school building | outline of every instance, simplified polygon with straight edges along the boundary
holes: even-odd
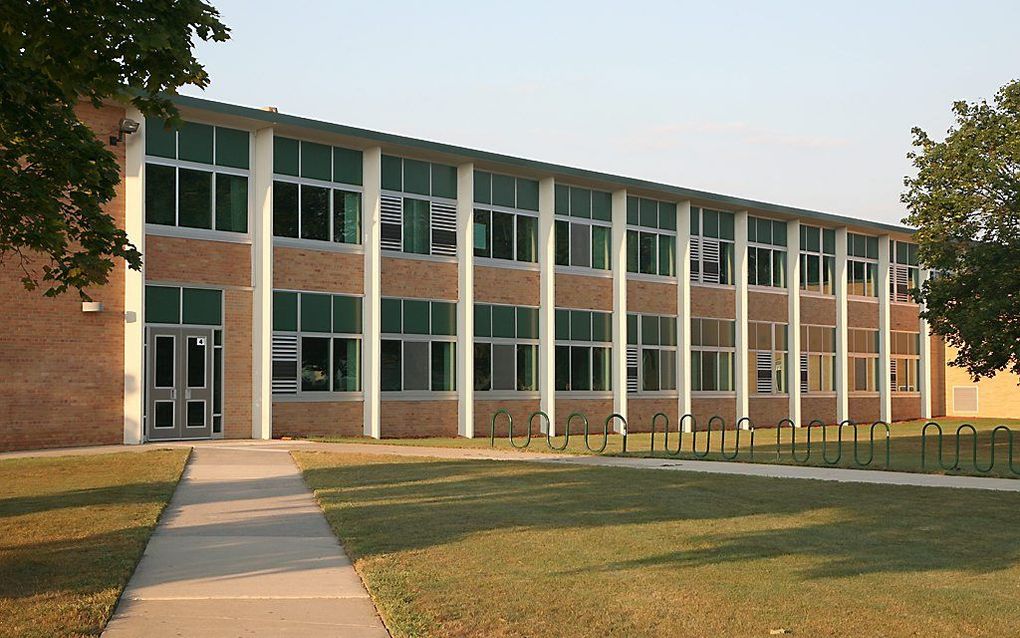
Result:
[[[945,362],[953,356],[929,333],[907,291],[925,278],[908,228],[529,160],[200,99],[178,97],[185,126],[173,131],[125,106],[80,107],[80,115],[104,140],[112,136],[123,179],[108,210],[145,256],[142,273],[118,265],[108,285],[89,291],[95,302],[83,303],[72,293],[53,300],[22,288],[18,265],[9,259],[0,273],[0,450],[185,439],[328,435],[403,437],[487,435],[494,411],[507,408],[519,427],[541,409],[561,433],[569,414],[580,411],[598,426],[613,412],[625,416],[630,431],[648,431],[654,413],[666,413],[673,428],[684,413],[762,427],[790,418],[794,423],[917,419],[945,415],[1016,416],[1020,411],[1016,379],[1008,375],[978,384]]]

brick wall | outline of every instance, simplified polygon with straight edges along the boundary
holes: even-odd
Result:
[[[458,437],[458,400],[435,400],[415,401],[383,400],[381,404],[380,416],[381,428],[381,437],[386,438],[449,437]]]
[[[858,423],[871,423],[880,419],[880,398],[877,396],[855,396],[851,395],[848,400],[849,410],[849,418]]]
[[[445,300],[458,300],[458,279],[457,264],[413,259],[381,257],[381,290],[383,296],[391,297]]]
[[[640,280],[627,280],[627,304],[628,312],[634,313],[676,316],[678,311],[678,288],[675,283],[655,282]]]
[[[94,300],[104,304],[102,313],[81,313],[81,301],[73,290],[55,299],[44,297],[41,291],[25,291],[20,281],[20,267],[16,256],[9,256],[0,270],[0,303],[5,310],[0,319],[0,451],[23,449],[122,443],[123,437],[124,263],[117,263],[107,285],[89,291]],[[78,115],[104,142],[125,114],[124,109],[109,107],[99,110],[83,105],[77,109]],[[124,224],[124,188],[122,183],[116,187],[116,197],[104,208],[120,227]],[[124,170],[124,145],[109,147]],[[29,268],[41,274],[43,258],[34,256]]]
[[[919,332],[919,306],[911,304],[890,304],[890,329],[897,331]]]
[[[751,419],[756,427],[772,426],[776,424],[781,420],[789,417],[789,398],[785,396],[751,396],[749,399],[749,410]]]
[[[676,431],[679,417],[678,411],[679,407],[677,398],[658,397],[654,398],[636,398],[632,394],[628,399],[628,427],[630,432],[651,432],[652,419],[655,414],[660,412],[668,416],[668,426],[671,431]],[[661,433],[664,427],[664,420],[660,416],[656,421],[656,432]]]
[[[364,255],[283,247],[274,247],[273,283],[274,287],[280,289],[311,291],[358,295],[363,294],[364,286]]]
[[[748,291],[748,319],[754,321],[765,321],[788,324],[789,310],[788,295],[770,292]]]
[[[559,273],[555,275],[555,306],[561,308],[587,309],[605,311],[612,311],[612,282],[610,278]]]
[[[536,399],[512,400],[475,400],[473,405],[475,438],[487,438],[490,434],[492,415],[499,409],[506,409],[510,414],[513,420],[515,437],[524,434],[527,430],[530,416],[540,409],[540,402]],[[506,437],[508,432],[508,422],[505,416],[501,416],[496,420],[495,429],[496,437]],[[542,421],[541,417],[536,417],[531,426],[532,436],[540,434]]]
[[[931,350],[931,359],[930,363],[931,375],[931,391],[932,415],[937,417],[947,415],[946,374],[946,351],[944,342],[941,337],[933,335],[930,338]]]
[[[803,393],[801,400],[801,410],[802,422],[805,424],[817,419],[827,424],[834,424],[837,419],[837,402],[836,397],[812,396]]]
[[[801,294],[800,299],[800,319],[802,324],[834,326],[836,317],[836,305],[834,297],[823,297]]]
[[[691,285],[691,317],[701,317],[735,319],[735,292],[731,289]]]
[[[145,275],[147,281],[184,282],[196,284],[242,286],[251,286],[251,248],[250,244],[147,235],[145,246]]]
[[[578,412],[584,415],[589,423],[589,431],[601,433],[606,418],[613,413],[613,401],[608,399],[557,398],[556,403],[557,425],[557,431],[561,432],[565,430],[567,420],[570,414]],[[574,419],[570,427],[571,433],[583,433],[583,422],[579,419]],[[616,426],[616,421],[608,426],[611,433]],[[593,445],[600,444],[593,439]]]
[[[485,303],[515,305],[538,306],[540,298],[540,275],[538,271],[477,266],[474,269],[474,301],[478,303]]]
[[[224,293],[224,400],[224,438],[251,438],[252,434],[253,375],[252,332],[253,293],[247,290],[227,289]]]
[[[697,421],[697,429],[705,429],[711,417],[718,415],[724,419],[727,428],[734,428],[736,419],[736,403],[734,397],[693,397],[691,403],[693,413]],[[712,427],[717,427],[718,420]]]
[[[313,402],[273,402],[273,436],[363,436],[364,402],[360,401]]]
[[[874,330],[878,328],[878,310],[879,304],[875,301],[864,301],[849,299],[847,308],[848,316],[848,327],[853,328],[865,328]]]
[[[898,395],[894,393],[891,398],[892,412],[892,421],[899,421],[912,420],[921,418],[921,403],[919,395]]]
[[[945,392],[946,414],[950,416],[972,417],[977,416],[989,418],[1016,418],[1020,411],[1020,378],[1010,372],[1001,372],[993,377],[974,382],[965,369],[950,365],[945,365]],[[977,387],[978,397],[978,414],[960,412],[955,408],[953,397],[954,387]],[[945,352],[946,360],[951,362],[957,355],[956,349],[947,346]]]

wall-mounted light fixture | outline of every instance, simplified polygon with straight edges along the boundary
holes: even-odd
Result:
[[[87,301],[82,301],[82,313],[92,313],[103,312],[103,302]]]
[[[117,135],[115,136],[110,136],[110,144],[115,146],[124,140],[124,136],[137,132],[140,126],[139,122],[129,118],[123,118],[119,120]]]

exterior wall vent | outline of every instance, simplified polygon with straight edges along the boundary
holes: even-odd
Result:
[[[953,391],[953,411],[958,414],[962,413],[975,414],[978,412],[978,386],[954,386]]]

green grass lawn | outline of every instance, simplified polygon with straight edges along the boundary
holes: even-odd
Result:
[[[142,553],[159,516],[171,496],[183,470],[189,452],[183,449],[128,453],[0,460],[0,636],[96,636],[101,632]]]
[[[927,431],[925,468],[921,464],[921,433],[925,421],[900,422],[891,425],[889,464],[886,468],[885,436],[882,427],[875,430],[874,458],[866,468],[904,471],[1020,478],[1020,420],[966,419],[939,419],[944,432],[943,449],[943,464],[950,467],[956,457],[956,429],[962,423],[972,423],[977,431],[977,464],[985,469],[990,461],[991,430],[997,425],[1006,424],[1015,432],[1014,473],[1008,467],[1008,440],[1001,432],[998,436],[995,452],[995,461],[989,473],[973,469],[973,439],[966,431],[961,438],[959,469],[945,470],[939,465],[937,432],[932,428]],[[782,428],[778,456],[775,428],[760,428],[755,432],[754,451],[752,456],[749,431],[740,431],[740,448],[736,448],[736,430],[727,430],[724,441],[720,431],[683,434],[681,454],[672,458],[720,460],[738,454],[731,460],[859,468],[857,461],[867,462],[871,454],[869,424],[858,426],[857,460],[855,460],[852,428],[844,427],[842,452],[838,440],[838,427],[825,427],[827,442],[823,450],[830,464],[823,458],[822,427],[811,428],[811,448],[808,456],[807,428]],[[357,437],[317,439],[324,441],[446,447],[489,448],[491,439],[487,435],[477,438],[376,439]],[[628,456],[652,456],[650,433],[633,433],[628,438]],[[573,434],[564,453],[589,454],[582,435]],[[553,452],[543,435],[534,435],[526,452]],[[610,435],[605,454],[622,454],[622,436]],[[655,456],[666,456],[664,436],[660,429],[655,438]],[[593,429],[589,439],[590,447],[598,449],[602,444],[601,424],[597,433]],[[495,448],[513,450],[506,436],[496,438]],[[672,451],[676,451],[677,437],[674,423],[668,444]],[[552,446],[563,446],[563,437],[553,437]],[[796,461],[791,450],[791,439],[796,436]],[[520,433],[514,440],[519,445],[523,444],[524,436]]]
[[[1020,494],[998,492],[868,485],[632,469],[307,452],[294,454],[337,535],[342,539],[394,636],[770,636],[770,630],[784,628],[799,636],[1003,636],[1020,625]]]

